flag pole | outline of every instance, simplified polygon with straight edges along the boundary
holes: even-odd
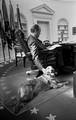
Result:
[[[17,17],[18,29],[20,26],[21,31],[23,29],[22,26],[20,16],[20,11],[18,3],[17,5]]]

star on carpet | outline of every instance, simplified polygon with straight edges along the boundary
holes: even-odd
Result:
[[[31,112],[31,114],[37,114],[37,113],[39,110],[34,107],[34,108],[30,110]]]
[[[48,114],[50,115],[46,117],[48,120],[55,120],[56,116],[57,115]]]

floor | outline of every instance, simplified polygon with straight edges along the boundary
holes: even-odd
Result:
[[[7,116],[7,119],[13,120],[17,119],[16,120],[47,120],[47,119],[52,120],[76,120],[76,99],[73,94],[73,74],[68,74],[64,75],[61,75],[57,77],[58,80],[65,81],[65,80],[70,82],[71,83],[67,86],[61,87],[63,88],[51,90],[46,92],[45,97],[44,94],[42,98],[42,96],[40,96],[31,103],[32,107],[31,111],[24,112],[19,116],[14,116],[5,108],[0,110],[1,115],[0,116],[3,120],[5,115],[6,118]],[[0,78],[0,93],[3,99],[4,100],[8,99],[12,99],[16,96],[17,92],[17,90],[19,86],[22,81],[25,81],[26,77],[26,71],[30,69],[30,68],[26,66],[28,66],[28,61],[25,68],[24,68],[21,62],[16,68],[15,65],[6,69]],[[36,105],[34,104],[38,102],[39,103],[38,101],[40,101],[40,103],[40,104]],[[36,109],[32,111],[32,109],[35,107]],[[33,75],[34,77],[34,74]]]

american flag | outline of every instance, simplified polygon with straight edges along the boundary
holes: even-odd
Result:
[[[10,28],[13,29],[15,28],[15,24],[14,15],[13,7],[11,1],[12,0],[9,0],[9,6],[10,16],[9,14],[10,22]]]

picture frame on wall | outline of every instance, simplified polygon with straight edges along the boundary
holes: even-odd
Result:
[[[72,35],[76,35],[76,27],[72,27]]]

